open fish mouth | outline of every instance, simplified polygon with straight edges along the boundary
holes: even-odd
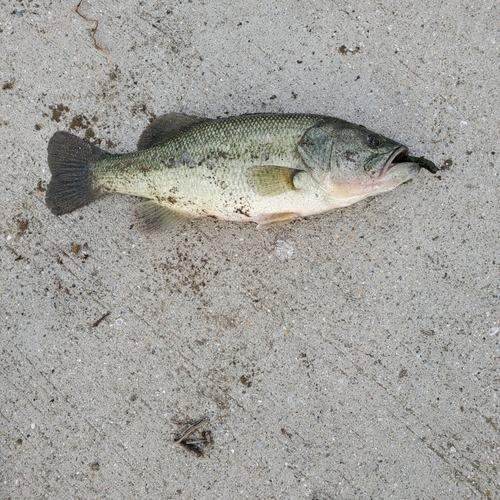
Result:
[[[434,163],[427,159],[422,157],[414,157],[408,155],[408,148],[405,146],[401,146],[394,151],[388,159],[386,163],[381,170],[378,177],[380,178],[384,176],[388,171],[399,164],[404,163],[414,163],[420,167],[425,169],[434,174],[439,170]]]
[[[381,178],[392,168],[399,163],[404,162],[407,157],[408,149],[406,146],[401,146],[394,151],[388,159],[384,166],[380,171],[378,177]]]

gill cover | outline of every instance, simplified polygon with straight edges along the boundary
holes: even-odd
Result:
[[[346,183],[358,181],[362,178],[371,178],[379,174],[393,152],[402,145],[369,130],[364,127],[352,124],[339,119],[331,118],[327,118],[305,132],[298,145],[298,152],[315,180],[323,185],[327,179],[331,182],[340,183]]]
[[[314,177],[321,173],[322,174],[330,169],[330,160],[333,143],[333,134],[324,126],[326,125],[321,123],[307,130],[300,140],[298,147],[298,151],[305,163],[309,168]]]

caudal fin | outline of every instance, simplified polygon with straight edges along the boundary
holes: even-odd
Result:
[[[60,215],[71,212],[90,203],[99,196],[99,189],[93,184],[91,165],[99,158],[107,154],[102,150],[67,132],[58,131],[51,138],[48,145],[48,163],[52,176],[47,189],[46,198],[46,204],[55,215]]]

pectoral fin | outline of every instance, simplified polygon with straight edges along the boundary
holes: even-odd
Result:
[[[148,125],[141,135],[137,146],[138,150],[142,150],[153,147],[158,145],[168,138],[172,133],[182,128],[198,123],[209,121],[209,119],[195,116],[191,116],[179,113],[170,113],[156,118]]]
[[[247,174],[249,185],[254,189],[256,193],[262,196],[275,196],[283,193],[287,191],[295,189],[293,181],[294,177],[301,170],[278,166],[255,166],[248,169]]]
[[[139,221],[139,227],[147,232],[165,231],[170,229],[179,223],[191,218],[190,216],[174,210],[168,207],[161,205],[155,201],[147,201],[139,205],[136,211]]]

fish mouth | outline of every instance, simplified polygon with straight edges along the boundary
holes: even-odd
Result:
[[[433,162],[425,158],[421,157],[414,157],[408,155],[408,148],[405,146],[401,146],[394,151],[388,159],[386,163],[381,170],[378,177],[380,178],[384,176],[391,169],[397,165],[403,163],[412,163],[418,167],[423,168],[427,170],[433,174],[436,174],[439,170]]]
[[[407,157],[408,149],[406,146],[401,146],[394,150],[390,156],[385,164],[380,171],[378,178],[383,177],[388,171],[399,163],[407,161],[408,155]]]

